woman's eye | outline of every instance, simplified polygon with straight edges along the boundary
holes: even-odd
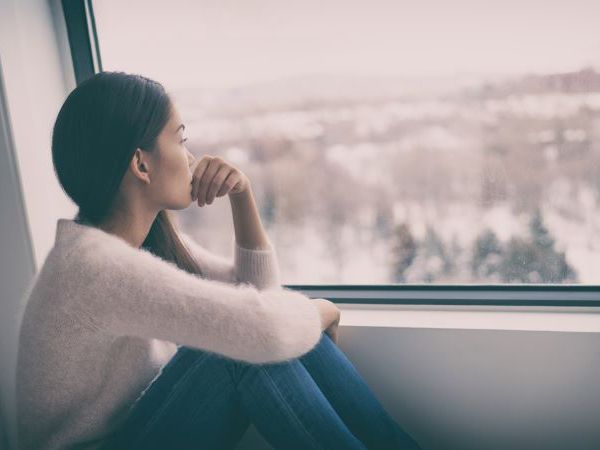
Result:
[[[181,140],[181,144],[185,143],[188,139],[187,137]]]

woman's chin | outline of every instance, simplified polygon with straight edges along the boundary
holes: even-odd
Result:
[[[182,200],[182,201],[172,205],[167,209],[176,210],[180,210],[188,208],[193,202],[192,198],[190,195],[186,200]]]

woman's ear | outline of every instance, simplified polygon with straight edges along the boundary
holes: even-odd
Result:
[[[139,148],[137,148],[130,163],[130,168],[134,176],[138,179],[145,183],[150,184],[149,167],[147,158],[147,154]]]

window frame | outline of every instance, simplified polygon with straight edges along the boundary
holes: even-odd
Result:
[[[61,0],[61,4],[66,25],[68,38],[76,83],[78,85],[86,79],[103,70],[102,65],[92,4],[91,0]]]
[[[326,298],[336,303],[348,304],[401,305],[445,305],[498,306],[600,307],[600,285],[562,284],[362,284],[283,284],[286,288],[297,290],[313,298]],[[93,0],[61,0],[64,14],[77,85],[94,74],[103,70],[92,4]]]

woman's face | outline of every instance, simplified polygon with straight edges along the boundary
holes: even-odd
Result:
[[[173,105],[171,117],[157,138],[157,149],[149,155],[151,164],[150,177],[151,182],[148,187],[153,201],[160,209],[171,209],[175,210],[187,208],[192,203],[191,190],[192,172],[191,167],[195,161],[194,156],[186,149],[185,142],[184,125],[178,112]]]

